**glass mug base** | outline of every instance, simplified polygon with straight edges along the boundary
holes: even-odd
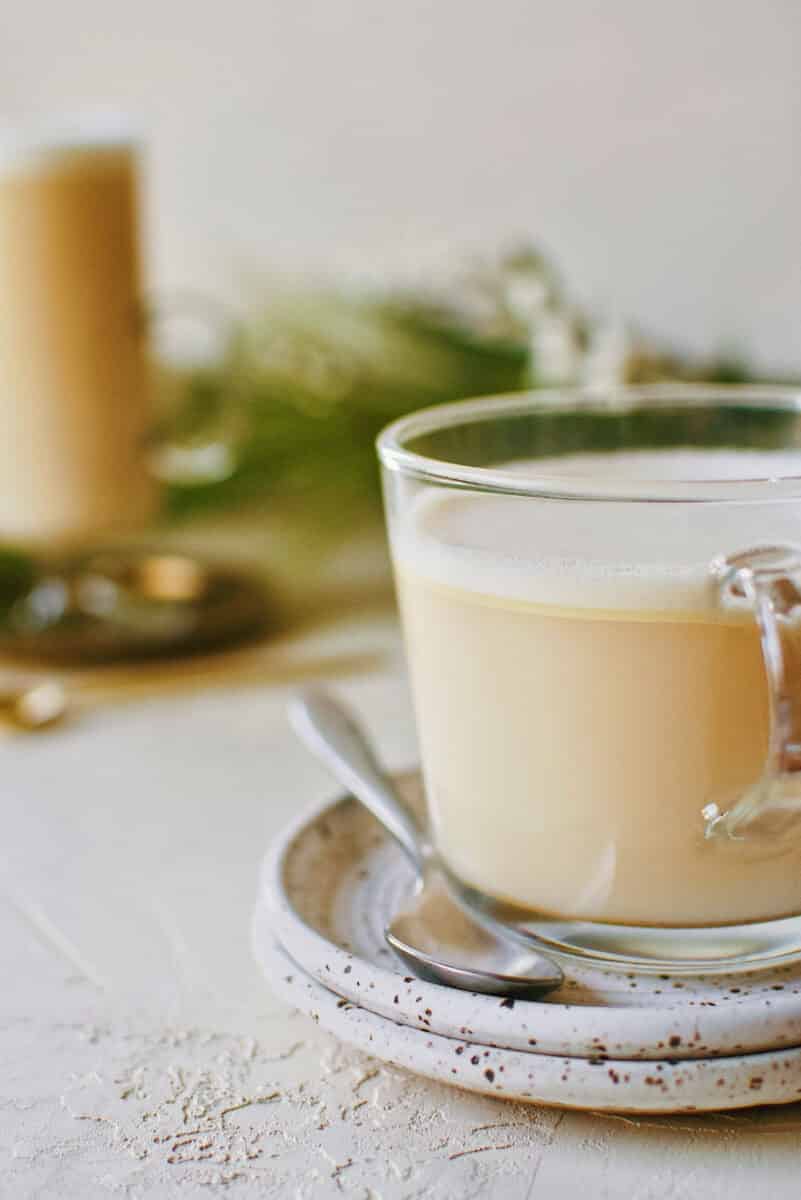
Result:
[[[622,971],[663,972],[674,974],[723,974],[774,968],[801,960],[801,915],[750,923],[700,927],[639,926],[554,918],[500,901],[464,884],[450,876],[456,891],[466,904],[490,923],[520,940],[580,961],[589,961]]]

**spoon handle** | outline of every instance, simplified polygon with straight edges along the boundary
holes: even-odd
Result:
[[[397,841],[420,875],[427,853],[426,839],[415,818],[388,777],[381,769],[364,733],[344,705],[322,690],[310,690],[302,693],[289,704],[289,718],[297,735],[343,786],[359,800]]]

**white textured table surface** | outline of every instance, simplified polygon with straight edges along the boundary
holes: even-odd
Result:
[[[0,1197],[92,1200],[96,1197],[352,1197],[362,1200],[449,1200],[454,1197],[524,1200],[557,1196],[749,1200],[757,1190],[772,1200],[799,1196],[801,1106],[698,1118],[631,1119],[518,1107],[434,1086],[343,1047],[272,997],[250,957],[248,928],[260,858],[270,837],[300,806],[331,791],[327,779],[293,742],[282,711],[293,682],[322,669],[368,717],[388,762],[398,767],[414,760],[414,738],[394,629],[388,621],[361,621],[328,633],[236,657],[232,674],[220,668],[179,673],[179,686],[100,705],[95,697],[76,721],[48,735],[3,739],[0,941]]]

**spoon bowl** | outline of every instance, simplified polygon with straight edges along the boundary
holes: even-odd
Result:
[[[470,991],[507,997],[533,997],[559,986],[562,981],[561,970],[547,960],[497,933],[490,931],[463,908],[444,874],[433,861],[427,867],[408,905],[394,916],[385,931],[385,940],[417,975],[429,981]]]

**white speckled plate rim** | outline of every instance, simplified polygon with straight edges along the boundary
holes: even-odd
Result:
[[[801,1045],[801,988],[783,992],[784,983],[775,984],[776,992],[751,996],[727,996],[725,1005],[711,1000],[648,1006],[610,1006],[529,1001],[501,1002],[496,998],[464,992],[412,978],[404,967],[386,968],[358,957],[325,937],[303,919],[286,888],[284,867],[290,850],[321,818],[329,818],[348,798],[343,796],[317,804],[300,815],[271,846],[262,868],[261,897],[270,913],[274,936],[303,969],[336,994],[397,1023],[452,1038],[468,1038],[490,1045],[529,1052],[591,1058],[607,1056],[622,1059],[691,1059]]]
[[[801,1048],[729,1057],[665,1061],[593,1060],[514,1051],[446,1037],[393,1022],[349,1002],[313,979],[280,947],[273,936],[271,914],[261,901],[254,912],[252,935],[254,953],[272,990],[336,1037],[377,1058],[439,1082],[504,1099],[583,1110],[641,1114],[705,1112],[797,1101],[801,1098]]]

